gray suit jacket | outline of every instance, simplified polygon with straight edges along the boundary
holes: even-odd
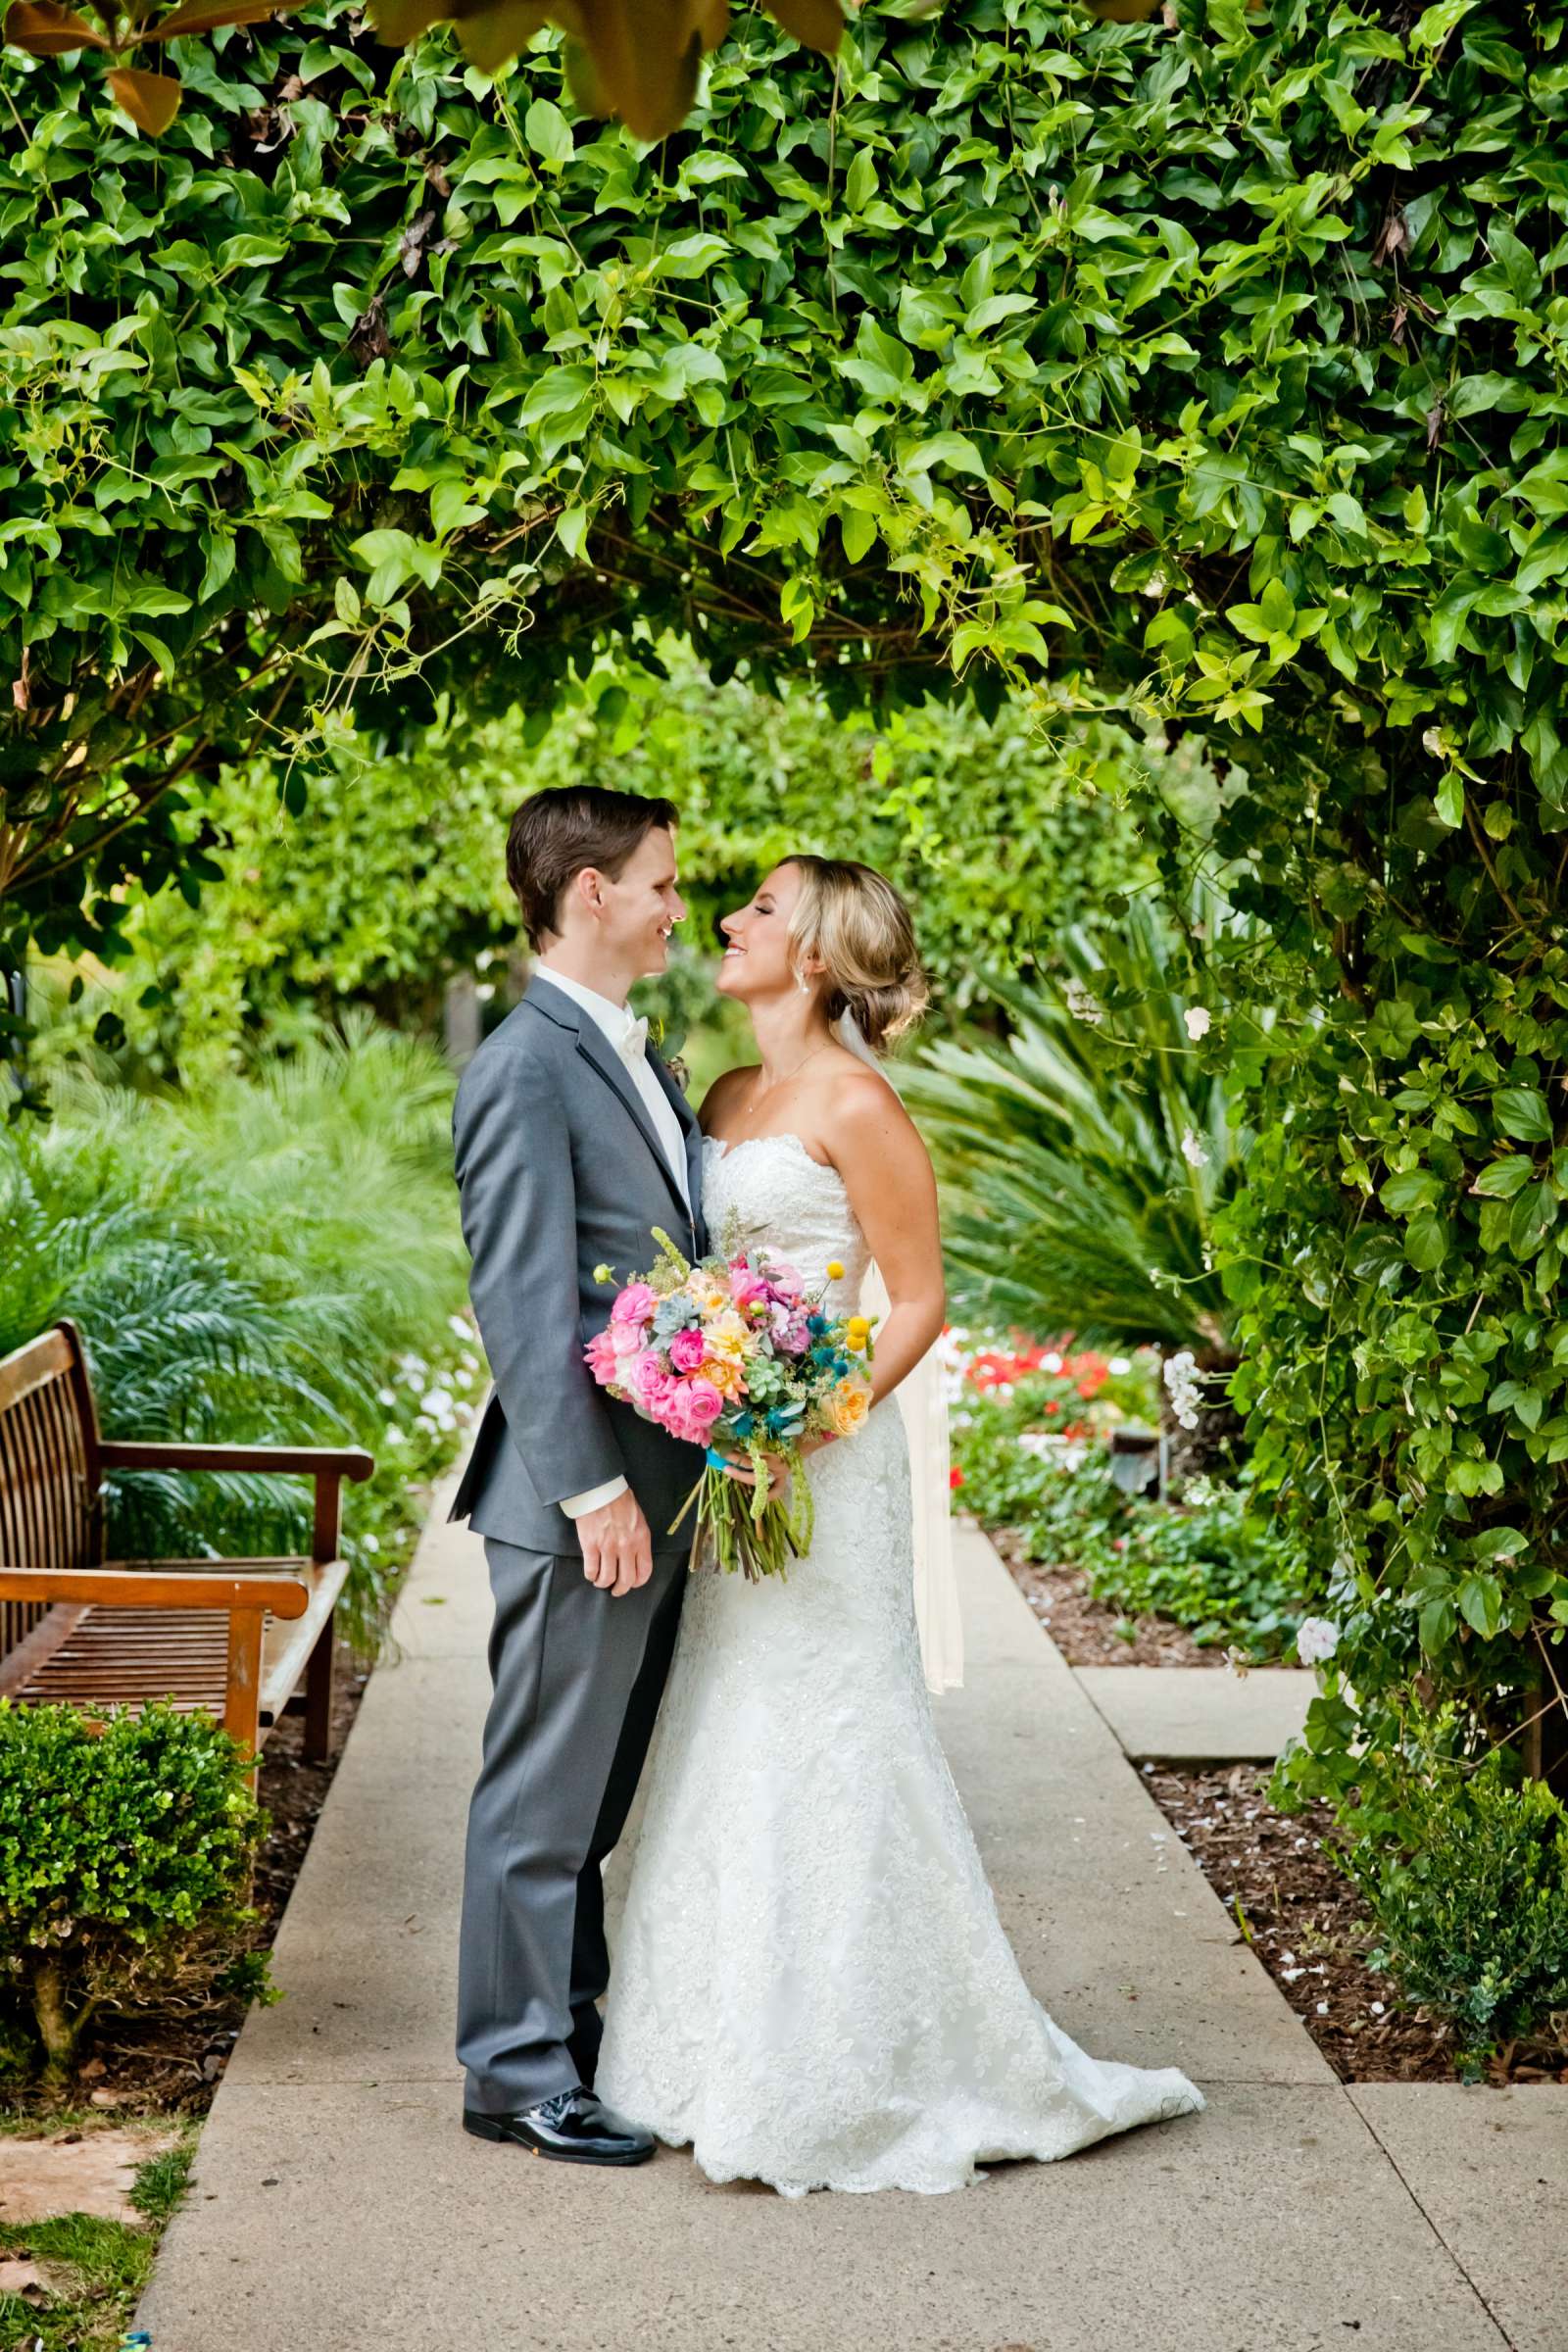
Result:
[[[608,1322],[615,1291],[655,1262],[652,1228],[660,1225],[688,1255],[703,1254],[701,1135],[687,1102],[651,1047],[648,1059],[676,1109],[684,1133],[694,1226],[630,1074],[594,1020],[539,973],[518,1005],[473,1054],[457,1089],[453,1127],[464,1234],[472,1259],[469,1291],[495,1386],[450,1515],[512,1544],[572,1556],[578,1540],[559,1501],[624,1473],[648,1518],[655,1551],[686,1548],[692,1539],[690,1517],[673,1539],[667,1531],[703,1468],[699,1449],[666,1434],[598,1388],[582,1357],[585,1342]],[[592,1269],[602,1261],[613,1268],[613,1284],[596,1285]]]

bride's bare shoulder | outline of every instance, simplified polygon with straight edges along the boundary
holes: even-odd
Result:
[[[736,1065],[721,1074],[708,1087],[699,1113],[700,1124],[705,1134],[714,1134],[716,1123],[721,1121],[727,1106],[731,1106],[758,1077],[760,1065]]]
[[[915,1138],[918,1134],[892,1082],[875,1068],[847,1054],[842,1064],[835,1059],[823,1090],[819,1115],[824,1139],[837,1161],[840,1146],[852,1152]]]

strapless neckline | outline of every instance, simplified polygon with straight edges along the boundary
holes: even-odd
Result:
[[[832,1165],[815,1159],[799,1134],[788,1132],[724,1141],[714,1137],[704,1138],[704,1206],[713,1248],[723,1250],[725,1229],[733,1229],[737,1247],[762,1246],[800,1272],[809,1286],[821,1285],[829,1312],[854,1311],[870,1254],[842,1175]],[[830,1278],[826,1269],[835,1263],[840,1271]]]
[[[712,1136],[704,1136],[703,1141],[705,1149],[710,1147],[717,1151],[721,1159],[727,1159],[741,1152],[769,1144],[792,1145],[807,1162],[821,1173],[832,1177],[843,1186],[843,1179],[836,1168],[815,1158],[799,1135],[791,1131],[726,1141]]]

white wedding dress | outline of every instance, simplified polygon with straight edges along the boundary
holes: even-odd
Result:
[[[711,2180],[757,2179],[793,2197],[816,2187],[946,2191],[975,2183],[986,2161],[1061,2158],[1116,2132],[1204,2107],[1203,2094],[1179,2071],[1094,2060],[1058,2028],[1027,1989],[1008,1942],[935,1729],[913,1616],[910,1468],[897,1399],[875,1406],[862,1432],[810,1459],[816,1517],[813,1545],[782,1581],[695,1574],[646,1771],[646,1808],[615,1949],[596,2087],[610,2107],[692,2152]],[[705,1146],[705,1213],[716,1243],[733,1208],[748,1244],[765,1244],[815,1284],[835,1257],[846,1269],[829,1293],[836,1307],[857,1299],[868,1253],[841,1178],[791,1136]]]

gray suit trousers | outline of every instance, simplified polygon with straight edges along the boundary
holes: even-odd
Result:
[[[688,1571],[687,1551],[656,1553],[649,1584],[616,1597],[587,1583],[580,1555],[554,1555],[485,1539],[496,1611],[488,1649],[493,1690],[467,1824],[460,1945],[457,2054],[466,2071],[465,2106],[489,2114],[514,2112],[594,2078],[601,2028],[597,2004],[609,1982],[600,1866],[621,1835],[647,1750],[675,1641]]]

